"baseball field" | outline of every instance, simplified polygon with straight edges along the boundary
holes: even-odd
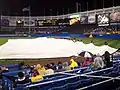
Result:
[[[104,42],[107,42],[109,46],[117,49],[120,48],[120,40],[116,39],[108,39],[94,38],[69,38],[75,42],[77,41],[81,41],[85,43],[86,44],[91,43],[91,41],[97,46],[105,45],[104,44]],[[67,60],[68,62],[69,58],[55,58],[53,59],[49,59],[35,60],[0,60],[0,65],[11,64],[23,62],[26,64],[35,64],[40,63],[44,65],[44,64],[53,62],[57,63],[59,61],[66,61]],[[9,40],[7,39],[12,39],[10,38],[0,38],[0,45],[6,44],[5,43]],[[30,38],[11,38],[14,39],[32,39]]]

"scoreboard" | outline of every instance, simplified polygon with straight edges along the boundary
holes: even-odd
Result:
[[[40,20],[36,20],[35,23],[36,26],[58,26],[61,25],[59,26],[65,25],[69,25],[69,19],[67,18],[65,19],[54,19]]]

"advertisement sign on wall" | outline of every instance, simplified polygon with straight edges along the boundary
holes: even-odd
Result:
[[[97,20],[98,26],[108,26],[109,24],[109,14],[100,14],[98,15],[97,16]]]
[[[96,23],[96,15],[89,15],[88,18],[88,22],[89,24],[93,24]]]
[[[78,22],[80,22],[80,15],[71,15],[70,18],[70,25],[72,25]]]
[[[111,13],[110,16],[110,22],[120,22],[120,12],[114,12],[116,13]]]
[[[88,16],[81,16],[80,21],[81,24],[88,24]]]

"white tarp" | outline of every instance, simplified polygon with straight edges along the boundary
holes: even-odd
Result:
[[[109,51],[111,53],[116,52],[114,51],[118,50],[105,45],[101,46],[98,47],[91,43],[89,44],[85,44],[81,42],[74,42],[70,40],[62,39],[58,39],[42,37],[43,38],[29,39],[9,39],[8,42],[1,46],[0,47],[0,59],[12,59],[19,58],[17,59],[24,58],[48,58],[63,57],[67,57],[71,56],[76,55],[83,51],[88,51],[94,54],[100,53],[98,54],[102,55],[105,51]]]

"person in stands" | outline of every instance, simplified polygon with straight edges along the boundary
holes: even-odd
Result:
[[[107,51],[106,50],[103,56],[106,67],[107,68],[112,66],[112,63],[110,61],[110,53]]]
[[[31,78],[31,82],[36,82],[40,81],[44,79],[39,73],[36,69],[35,69]]]
[[[46,69],[46,75],[54,74],[54,71],[51,65],[52,64],[47,64]]]
[[[59,61],[57,65],[57,72],[61,72],[64,71],[63,65],[61,61]]]
[[[18,75],[18,80],[17,78],[16,84],[22,84],[29,83],[31,80],[28,78],[24,76],[26,75],[22,72],[19,72]]]
[[[18,77],[16,78],[15,76],[3,75],[7,78],[10,79],[13,83],[13,87],[14,89],[17,85],[18,84],[25,84],[30,82],[32,81],[28,78],[24,76],[26,75],[22,72],[18,72]]]
[[[72,57],[70,61],[71,62],[70,67],[71,69],[75,69],[73,68],[78,67],[78,63],[74,60],[74,57]]]
[[[82,65],[84,67],[85,67],[92,64],[89,60],[89,58],[86,58]]]
[[[0,72],[0,79],[2,79],[2,74],[9,71],[7,67],[5,66],[1,66],[0,69],[1,69]]]
[[[102,56],[101,58],[99,54],[97,54],[97,55],[94,59],[94,64],[95,64],[97,69],[101,69],[105,67],[104,60],[103,62]]]
[[[37,64],[36,69],[38,71],[41,76],[46,75],[46,68],[45,70],[44,66],[42,66],[39,64]]]
[[[71,70],[70,66],[69,66],[68,62],[64,62],[63,65],[65,71],[70,70]]]
[[[57,70],[57,65],[56,64],[52,62],[50,65],[52,66],[52,68],[54,71]]]

